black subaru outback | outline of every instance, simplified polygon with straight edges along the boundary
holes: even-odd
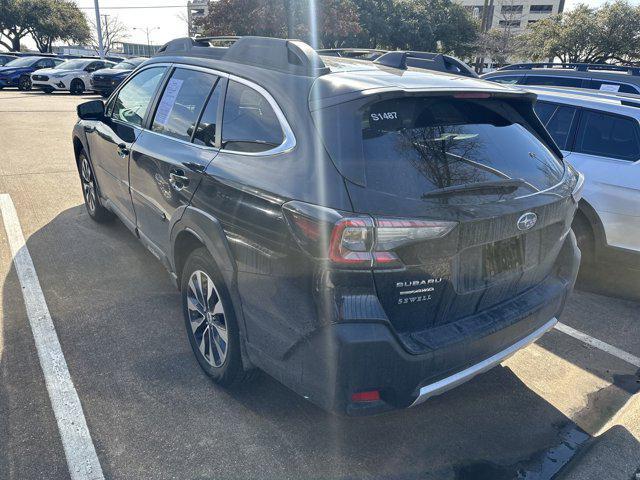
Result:
[[[199,364],[218,383],[230,386],[258,367],[324,409],[357,416],[414,405],[449,389],[494,366],[553,327],[574,284],[580,254],[570,227],[581,189],[582,177],[568,166],[533,111],[534,95],[485,81],[409,68],[396,51],[397,66],[342,58],[322,57],[302,41],[242,36],[229,47],[212,47],[209,39],[177,39],[164,46],[159,55],[141,65],[107,100],[80,104],[73,142],[88,214],[99,222],[118,216],[163,263],[181,291],[187,335]]]

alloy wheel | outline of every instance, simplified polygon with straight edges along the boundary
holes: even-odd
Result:
[[[192,333],[200,352],[204,358],[211,366],[219,368],[223,365],[227,356],[228,344],[228,332],[225,314],[221,299],[213,281],[207,273],[201,270],[196,270],[191,275],[188,283],[187,302],[189,321]]]
[[[20,88],[24,91],[26,91],[31,90],[32,86],[30,78],[26,77],[22,77],[19,81]]]
[[[97,202],[95,185],[90,165],[86,157],[82,157],[81,166],[81,175],[83,190],[85,201],[90,211],[93,215],[96,211]]]

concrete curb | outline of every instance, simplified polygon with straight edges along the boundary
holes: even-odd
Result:
[[[601,435],[593,438],[589,444],[560,471],[556,478],[558,480],[635,480],[635,475],[640,467],[640,443],[628,429],[621,425],[614,425]]]

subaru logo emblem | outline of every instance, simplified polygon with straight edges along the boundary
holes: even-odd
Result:
[[[517,222],[517,228],[522,231],[531,229],[537,222],[537,214],[532,212],[527,212],[520,217]]]

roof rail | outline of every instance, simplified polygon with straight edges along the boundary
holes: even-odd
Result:
[[[413,51],[390,51],[377,58],[374,63],[394,68],[405,69],[412,67],[449,73],[453,73],[477,79],[478,76],[468,65],[452,56],[436,53]]]
[[[167,55],[181,55],[211,58],[273,70],[291,74],[314,77],[328,73],[329,69],[324,64],[317,53],[307,44],[302,41],[276,38],[251,36],[241,37],[199,37],[195,38],[187,37],[175,39],[162,46],[158,51],[158,56]],[[217,42],[227,42],[229,46],[212,46]]]
[[[507,70],[529,70],[537,68],[546,69],[569,69],[577,71],[593,71],[595,70],[623,72],[632,75],[636,76],[640,75],[640,67],[637,67],[629,65],[617,65],[602,63],[563,63],[543,62],[541,63],[524,63],[509,65],[499,68],[500,71]]]

